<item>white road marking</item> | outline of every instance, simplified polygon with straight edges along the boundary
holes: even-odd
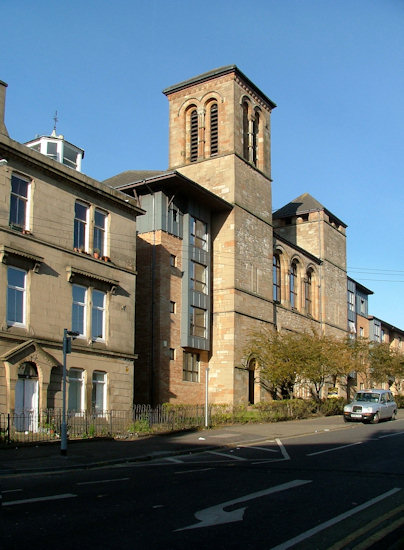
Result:
[[[215,451],[208,451],[209,454],[212,454],[225,457],[228,458],[241,461],[246,461],[247,459],[239,456],[221,452]]]
[[[266,448],[267,447],[255,446],[242,445],[239,447],[244,448],[248,448],[260,450],[268,452],[277,453],[278,451],[278,450]]]
[[[82,482],[78,482],[75,484],[80,486],[83,485],[89,485],[103,483],[108,483],[121,481],[125,481],[130,480],[129,476],[124,478],[115,479],[99,480]]]
[[[195,473],[207,471],[215,469],[213,468],[200,468],[198,469],[187,470],[177,471],[173,473],[176,474],[182,474]]]
[[[7,490],[1,491],[2,493],[3,494],[17,492],[21,492],[24,490],[22,489],[15,489],[13,490]]]
[[[306,456],[313,456],[329,452],[331,452],[346,448],[353,446],[362,444],[364,442],[356,442],[356,443],[344,445],[339,447],[332,448],[321,451],[316,452],[307,454]]]
[[[292,488],[311,483],[311,480],[296,480],[246,495],[242,497],[221,503],[196,512],[195,516],[200,522],[183,528],[177,529],[174,531],[180,531],[203,527],[208,527],[214,525],[223,524],[231,522],[242,521],[246,507],[245,507],[227,512],[223,509],[226,507],[245,502],[282,491]]]
[[[280,439],[276,438],[275,440],[278,445],[280,448],[282,454],[285,459],[286,460],[290,460],[290,457],[287,452],[285,448]]]
[[[357,513],[387,498],[400,491],[402,488],[395,488],[362,504],[323,523],[313,528],[308,530],[293,538],[270,549],[272,550],[285,550],[318,533],[327,528],[332,526]]]
[[[179,459],[180,458],[171,457],[167,457],[163,460],[166,460],[170,462],[179,463],[183,463],[183,460]]]
[[[389,437],[393,437],[399,435],[403,435],[404,433],[404,432],[399,432],[390,434],[383,435],[378,437],[378,439],[381,439]]]
[[[30,503],[55,500],[70,498],[78,496],[77,495],[69,493],[65,493],[67,494],[62,494],[43,497],[39,497],[27,499],[24,499],[15,501],[3,502],[2,506],[10,506],[23,504]]]

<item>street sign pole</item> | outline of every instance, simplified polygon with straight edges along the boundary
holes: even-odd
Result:
[[[79,333],[74,331],[69,331],[68,329],[64,329],[63,338],[63,361],[62,384],[62,410],[61,433],[61,453],[64,457],[67,453],[67,433],[66,410],[66,387],[67,371],[66,360],[67,354],[71,353],[71,343],[73,339],[79,335]]]
[[[67,348],[68,344],[68,329],[64,329],[63,342],[63,361],[62,384],[62,411],[61,434],[61,453],[64,457],[67,452],[67,435],[66,412],[66,357],[68,352]]]

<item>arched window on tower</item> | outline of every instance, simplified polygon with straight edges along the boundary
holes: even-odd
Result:
[[[260,113],[256,112],[253,124],[253,132],[252,157],[252,161],[255,167],[257,165],[258,155],[258,144],[259,122],[259,114]]]
[[[218,154],[218,107],[217,103],[213,103],[210,109],[210,155],[212,156]]]
[[[242,106],[243,112],[243,156],[245,160],[249,161],[249,122],[248,117],[249,107],[247,101],[244,101]]]
[[[281,274],[280,261],[279,254],[274,254],[273,259],[273,300],[276,302],[281,302]]]
[[[195,108],[190,112],[190,161],[193,162],[197,161],[198,157],[198,114]]]
[[[290,304],[292,308],[293,309],[297,309],[298,292],[297,279],[297,262],[293,261],[290,268],[289,280],[290,300]]]
[[[312,283],[312,270],[308,269],[306,273],[305,282],[304,280],[305,296],[305,306],[306,314],[311,315],[313,314],[313,306]]]

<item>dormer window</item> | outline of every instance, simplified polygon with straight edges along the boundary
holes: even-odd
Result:
[[[65,141],[64,136],[62,135],[57,136],[54,131],[51,136],[42,136],[30,142],[26,143],[28,147],[41,153],[52,159],[65,165],[77,171],[81,171],[81,165],[84,154],[83,150]]]

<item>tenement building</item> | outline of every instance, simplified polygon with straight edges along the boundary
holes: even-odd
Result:
[[[136,200],[80,173],[84,151],[54,132],[25,144],[18,143],[9,137],[4,121],[6,83],[0,82],[0,283],[3,290],[0,302],[0,413],[30,411],[30,416],[24,416],[21,422],[29,422],[29,430],[37,430],[40,410],[60,408],[62,404],[62,374],[63,356],[62,343],[66,329],[76,334],[68,357],[67,386],[67,407],[70,414],[80,415],[84,411],[91,410],[102,416],[107,410],[131,410],[133,403],[133,386],[135,351],[134,333],[136,272],[135,267],[136,235],[136,217],[143,213]]]
[[[139,290],[136,321],[138,358],[135,374],[135,401],[158,403],[169,401],[185,403],[203,402],[207,375],[210,403],[254,403],[269,397],[261,384],[255,359],[246,353],[248,340],[252,333],[264,327],[276,330],[304,331],[312,328],[341,337],[347,334],[346,225],[309,194],[302,195],[272,215],[271,144],[270,117],[276,105],[251,82],[235,65],[214,70],[163,90],[169,101],[169,166],[166,172],[128,171],[109,179],[106,183],[138,199],[146,214],[139,219],[137,241]]]

